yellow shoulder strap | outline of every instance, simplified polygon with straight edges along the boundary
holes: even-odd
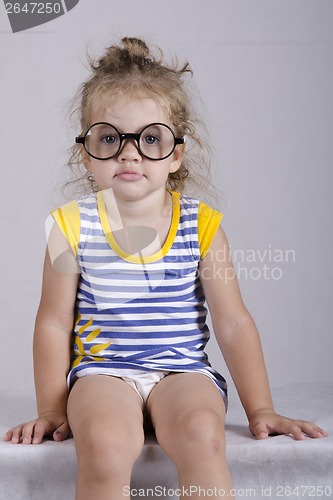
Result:
[[[53,217],[70,245],[75,256],[77,254],[78,246],[80,239],[80,212],[79,207],[76,201],[73,201],[51,212],[52,217]]]
[[[199,201],[198,220],[198,238],[201,258],[203,259],[206,255],[208,251],[214,236],[219,226],[223,216],[223,214],[203,203]]]

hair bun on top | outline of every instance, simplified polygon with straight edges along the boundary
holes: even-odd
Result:
[[[122,39],[122,43],[124,48],[128,53],[130,55],[144,58],[148,58],[150,55],[150,51],[146,43],[142,40],[137,38],[126,37]]]
[[[114,45],[108,48],[105,53],[97,62],[93,67],[96,71],[106,73],[123,67],[133,63],[139,66],[143,66],[153,62],[154,58],[145,42],[141,39],[129,37],[124,37],[121,41],[120,45]]]

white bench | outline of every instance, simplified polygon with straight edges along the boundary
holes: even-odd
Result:
[[[226,427],[227,441],[227,455],[234,481],[234,486],[238,493],[238,498],[248,498],[293,499],[312,498],[333,499],[333,384],[298,384],[273,390],[273,397],[277,411],[291,417],[312,420],[329,432],[329,437],[315,440],[309,438],[302,441],[295,441],[289,436],[273,436],[263,441],[256,441],[248,431],[246,418],[235,394],[231,395]],[[25,446],[0,441],[0,500],[74,500],[75,488],[76,460],[73,439],[60,443],[46,440],[40,445]],[[160,498],[168,500],[177,498],[177,475],[174,465],[157,444],[153,437],[148,436],[142,453],[134,467],[131,486],[133,497],[153,499]],[[0,427],[1,437],[11,426],[35,417],[34,396],[22,398],[10,396],[2,393]]]

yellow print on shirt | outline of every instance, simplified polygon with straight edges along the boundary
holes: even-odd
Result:
[[[85,330],[90,327],[93,323],[93,319],[91,317],[86,323],[81,326],[78,330],[74,340],[74,345],[77,347],[74,347],[73,352],[76,356],[75,360],[72,363],[72,368],[73,368],[80,364],[80,363],[84,357],[89,356],[91,359],[91,354],[93,355],[92,358],[97,361],[104,360],[104,358],[95,355],[109,347],[112,344],[109,342],[92,346],[89,350],[89,352],[84,348],[83,343],[80,337]],[[86,338],[86,342],[92,342],[99,336],[101,332],[99,327],[88,334]],[[75,321],[74,330],[75,330],[82,317],[80,313]]]

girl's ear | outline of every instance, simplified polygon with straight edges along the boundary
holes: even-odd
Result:
[[[185,151],[185,144],[186,143],[177,145],[173,153],[172,159],[173,157],[173,159],[170,166],[169,172],[172,173],[176,172],[179,168],[182,162]]]

